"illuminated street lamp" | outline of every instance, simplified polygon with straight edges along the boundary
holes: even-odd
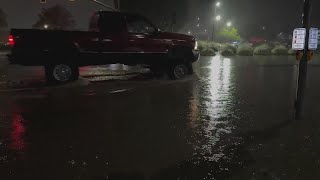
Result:
[[[218,16],[217,15],[215,19],[217,20],[215,21],[220,21],[222,17],[219,15]]]
[[[226,26],[227,24],[227,27],[231,27],[232,25],[232,23],[231,22],[227,22]]]
[[[217,1],[214,6],[214,13],[215,19],[218,23],[221,19],[221,16],[220,15],[216,16],[218,10],[221,6],[223,4],[219,1]],[[213,28],[212,26],[212,35],[211,39],[213,42],[214,38],[214,35],[216,30],[215,29],[215,21],[213,21],[212,24]]]
[[[49,27],[49,25],[45,24],[44,27],[44,29],[48,29]]]

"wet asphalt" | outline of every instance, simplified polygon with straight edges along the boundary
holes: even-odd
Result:
[[[195,74],[183,80],[174,81],[164,78],[156,78],[139,74],[139,70],[131,70],[124,76],[119,71],[110,71],[110,66],[94,68],[86,67],[81,69],[82,78],[76,82],[60,86],[47,86],[44,80],[42,68],[13,66],[8,64],[4,55],[0,55],[0,179],[9,180],[43,180],[102,180],[106,179],[117,180],[156,180],[245,179],[259,180],[280,179],[306,179],[311,180],[320,178],[320,71],[320,58],[313,61],[309,66],[308,84],[304,112],[304,120],[293,120],[294,104],[298,68],[294,57],[235,57],[225,58],[220,56],[204,57],[194,64]]]

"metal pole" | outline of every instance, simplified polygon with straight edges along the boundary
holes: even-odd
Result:
[[[110,6],[103,3],[97,0],[90,0],[93,2],[100,5],[105,7],[114,11],[120,11],[116,9],[111,7]]]
[[[120,0],[114,0],[114,8],[120,11]]]
[[[213,17],[212,26],[212,35],[211,40],[214,41],[215,27],[215,20],[217,8],[215,3],[217,2],[215,1],[213,1],[214,7]]]
[[[298,84],[297,94],[295,106],[296,110],[296,119],[300,119],[302,118],[302,114],[304,99],[305,90],[306,86],[307,76],[307,61],[308,63],[307,57],[307,53],[309,52],[308,48],[309,38],[310,20],[311,10],[311,0],[304,0],[304,4],[303,21],[303,27],[307,29],[306,33],[305,46],[302,59],[299,64]]]

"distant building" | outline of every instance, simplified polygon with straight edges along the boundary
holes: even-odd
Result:
[[[8,20],[9,28],[31,28],[38,18],[38,14],[42,8],[47,8],[52,6],[56,4],[60,4],[66,7],[71,13],[74,17],[78,29],[83,30],[88,30],[89,19],[93,12],[100,10],[107,10],[107,9],[88,0],[77,0],[73,1],[63,0],[47,0],[47,3],[40,3],[40,0],[25,1],[17,0],[10,0],[10,4],[8,1],[4,1],[0,0],[0,7],[6,12],[8,16]],[[113,7],[114,7],[114,0],[100,0],[100,1]]]

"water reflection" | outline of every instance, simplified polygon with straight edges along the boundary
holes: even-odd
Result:
[[[193,128],[195,133],[202,137],[200,143],[199,141],[195,147],[196,151],[201,158],[210,161],[217,161],[224,156],[223,149],[214,147],[224,134],[231,133],[232,129],[228,118],[232,112],[231,71],[232,71],[231,66],[232,61],[228,58],[224,58],[220,55],[211,58],[206,66],[202,67],[201,71],[205,71],[198,87],[194,87],[193,93],[193,97],[190,101],[190,127]],[[195,118],[200,116],[200,119]],[[198,137],[194,139],[200,139]]]
[[[18,152],[24,152],[24,151],[26,147],[25,137],[26,129],[24,124],[24,120],[22,116],[18,114],[16,114],[13,116],[12,123],[12,130],[10,134],[10,141],[9,148]]]

